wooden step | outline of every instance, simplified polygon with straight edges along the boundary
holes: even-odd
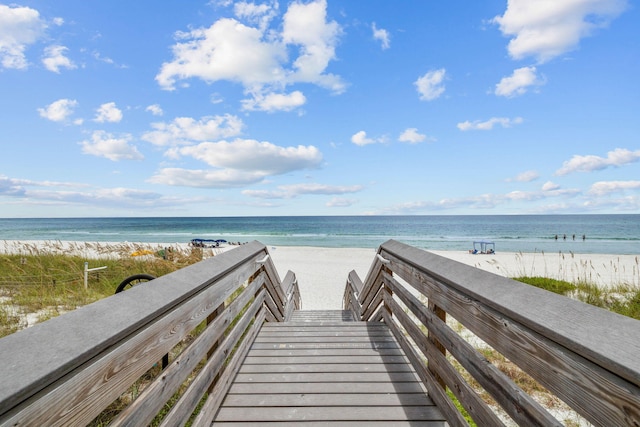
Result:
[[[384,323],[358,322],[345,312],[337,311],[301,311],[295,313],[292,321],[283,323],[265,323],[248,353],[215,419],[215,426],[246,426],[267,423],[280,426],[430,426],[445,426],[444,418],[427,394],[424,387],[392,334]]]
[[[308,322],[315,323],[322,322],[326,323],[333,322],[356,321],[351,311],[343,310],[295,310],[293,313],[289,321],[294,322]]]

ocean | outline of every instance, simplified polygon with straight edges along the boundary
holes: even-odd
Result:
[[[111,218],[56,218],[0,219],[0,240],[58,240],[104,242],[188,243],[193,238],[222,239],[232,242],[260,241],[268,246],[303,246],[376,248],[387,239],[394,239],[426,250],[470,250],[475,240],[490,240],[495,243],[496,251],[514,252],[640,254],[640,214],[623,215],[477,215],[391,216],[306,216],[284,217],[183,217]]]

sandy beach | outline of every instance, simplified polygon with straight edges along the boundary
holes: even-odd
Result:
[[[489,272],[507,277],[528,276],[542,276],[574,282],[585,281],[605,287],[623,283],[640,287],[639,255],[548,253],[527,253],[499,252],[491,255],[470,253],[461,251],[431,251],[436,254]],[[342,296],[348,273],[353,269],[364,280],[375,257],[378,248],[339,248],[276,246],[268,246],[271,257],[281,278],[290,270],[297,274],[304,309],[341,309]],[[187,243],[155,243],[151,244],[122,242],[98,243],[93,242],[28,241],[2,240],[0,244],[0,253],[31,253],[36,250],[74,254],[89,258],[116,257],[144,249],[154,252],[166,247],[173,247],[188,250]],[[212,255],[235,248],[231,245],[223,248],[210,250]]]

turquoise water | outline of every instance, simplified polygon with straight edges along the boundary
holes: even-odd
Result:
[[[236,242],[258,240],[269,246],[299,246],[375,248],[388,239],[393,239],[428,250],[469,250],[474,240],[489,239],[495,242],[497,251],[600,253],[623,254],[640,254],[640,215],[533,215],[511,216],[493,215],[471,216],[444,216],[386,216],[246,217],[110,218],[0,219],[0,240],[60,240],[104,242],[188,243],[192,238],[221,239]]]

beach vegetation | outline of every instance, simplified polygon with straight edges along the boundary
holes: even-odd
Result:
[[[585,281],[581,281],[574,284],[566,281],[537,276],[529,277],[516,277],[515,280],[562,295],[573,298],[594,306],[598,307],[629,317],[640,320],[640,288],[634,285],[622,284],[612,285],[608,287],[601,287]]]
[[[202,251],[176,248],[163,248],[142,256],[130,256],[133,252],[143,250],[137,246],[123,244],[85,244],[85,246],[39,248],[31,244],[25,244],[12,253],[0,255],[0,337],[8,335],[19,330],[112,295],[123,280],[131,275],[144,273],[159,277],[202,260]],[[89,268],[102,267],[106,268],[88,273],[86,289],[84,281],[86,261]],[[84,257],[77,254],[90,251],[93,257]]]

